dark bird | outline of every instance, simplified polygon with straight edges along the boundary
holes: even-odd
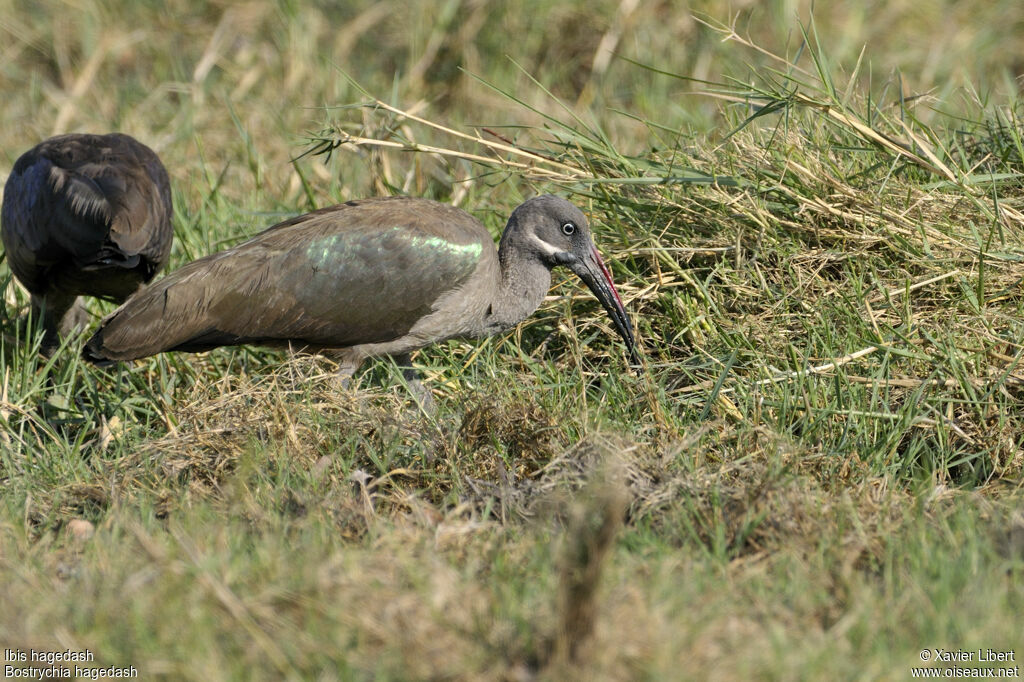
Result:
[[[608,271],[594,245],[584,213],[564,199],[547,194],[525,202],[511,214],[497,250],[488,231],[477,219],[457,208],[426,199],[399,197],[360,200],[318,210],[272,226],[247,242],[190,263],[136,294],[104,320],[85,348],[85,358],[99,364],[145,357],[164,351],[204,351],[222,346],[249,344],[293,347],[338,358],[343,376],[349,377],[367,357],[389,355],[407,367],[410,352],[433,343],[457,337],[481,337],[508,330],[534,312],[550,287],[550,269],[565,264],[585,282],[605,308],[635,359],[635,342],[631,325]]]
[[[42,348],[49,353],[57,344],[57,337],[85,323],[89,317],[77,296],[86,295],[121,302],[154,276],[167,259],[173,238],[171,193],[168,174],[154,151],[127,135],[115,133],[106,135],[70,134],[50,138],[19,157],[5,185],[0,217],[2,237],[10,270],[29,292],[36,319],[42,319],[45,334]]]

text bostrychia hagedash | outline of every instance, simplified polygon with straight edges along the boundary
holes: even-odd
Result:
[[[409,353],[426,345],[456,337],[482,337],[509,329],[534,312],[550,287],[550,269],[566,264],[586,283],[605,308],[635,359],[635,343],[632,327],[610,275],[594,245],[583,212],[564,199],[547,194],[524,202],[511,214],[497,250],[488,231],[477,219],[457,208],[427,199],[396,197],[359,200],[319,210],[279,223],[236,247],[192,262],[136,294],[104,320],[84,350],[86,358],[99,364],[145,357],[164,351],[203,351],[222,346],[245,344],[288,346],[338,358],[343,376],[350,376],[367,357],[388,355],[407,366]]]
[[[56,346],[58,335],[86,322],[88,315],[76,297],[86,295],[121,302],[156,274],[167,258],[173,238],[171,193],[168,174],[154,151],[128,135],[115,133],[106,135],[70,134],[49,138],[21,156],[15,164],[5,186],[1,213],[2,237],[10,270],[29,292],[36,318],[42,317],[45,334],[42,346],[47,353]]]

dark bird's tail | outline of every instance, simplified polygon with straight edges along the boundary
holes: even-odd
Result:
[[[106,355],[103,343],[103,327],[101,326],[87,342],[83,348],[82,355],[85,360],[99,367],[108,367],[113,365],[118,361]]]

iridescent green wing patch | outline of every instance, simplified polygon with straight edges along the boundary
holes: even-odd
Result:
[[[324,236],[312,240],[305,250],[310,266],[315,272],[338,276],[344,274],[343,279],[363,278],[374,281],[389,277],[400,279],[421,279],[423,285],[455,285],[474,270],[479,262],[483,246],[480,242],[458,243],[436,235],[427,235],[402,225],[374,231],[355,231]],[[409,269],[419,270],[419,278],[414,275]]]

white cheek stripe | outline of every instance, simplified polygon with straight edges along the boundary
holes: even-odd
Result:
[[[551,256],[562,251],[562,250],[545,241],[537,235],[533,233],[532,239],[537,247],[547,255]]]

